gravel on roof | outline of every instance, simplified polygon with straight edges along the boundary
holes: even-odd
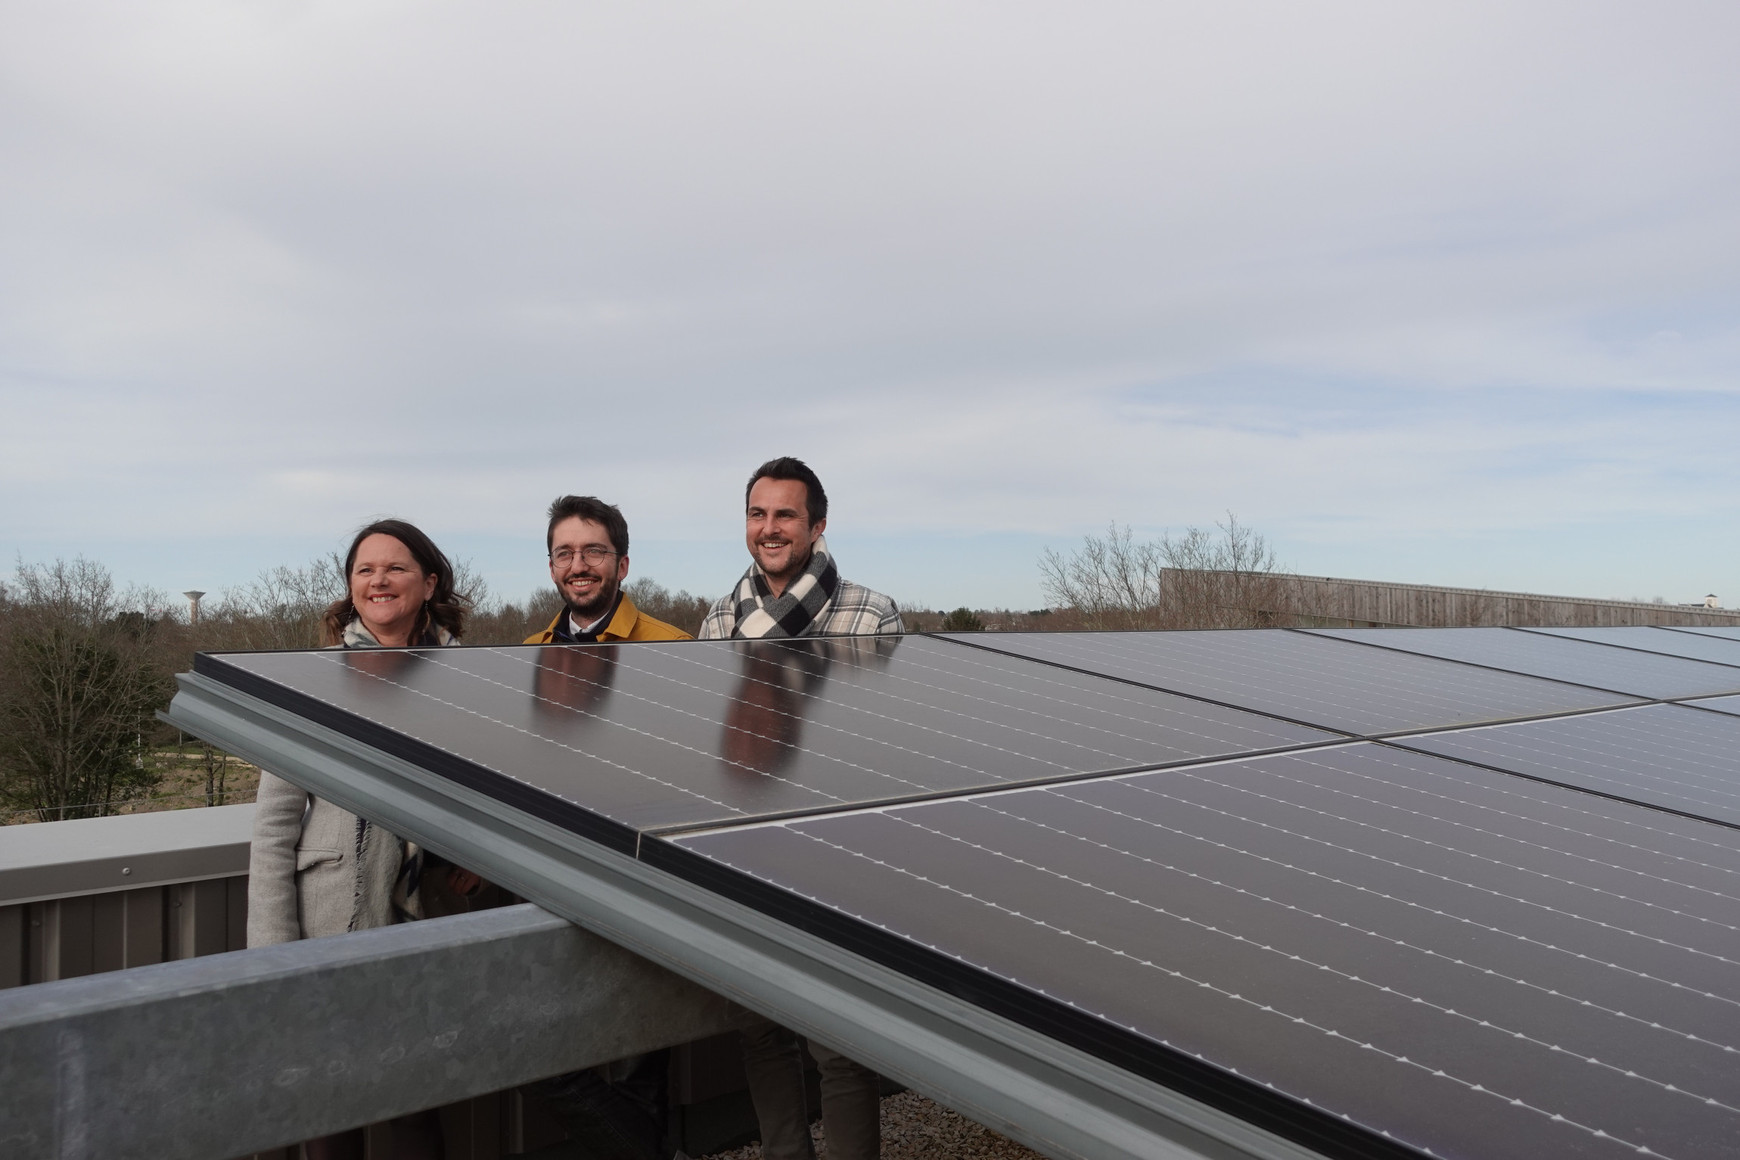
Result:
[[[881,1160],[1044,1160],[1043,1156],[915,1092],[907,1091],[883,1098],[881,1106]],[[760,1160],[761,1150],[759,1143],[711,1155],[700,1160]],[[825,1136],[819,1122],[811,1128],[819,1160],[827,1160]]]

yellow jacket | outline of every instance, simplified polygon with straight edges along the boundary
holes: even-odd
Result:
[[[623,593],[617,608],[607,625],[598,632],[598,642],[635,641],[668,641],[693,639],[689,634],[669,624],[640,612],[626,593]],[[523,644],[547,644],[555,641],[555,630],[568,610],[564,607],[544,630],[528,637]]]

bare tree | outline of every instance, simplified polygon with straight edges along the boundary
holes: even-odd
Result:
[[[200,649],[274,650],[316,648],[321,644],[321,617],[327,607],[344,593],[343,557],[337,552],[316,558],[300,569],[282,565],[262,572],[253,583],[226,590],[218,601],[202,612],[195,638]]]
[[[630,582],[625,589],[639,610],[693,635],[697,633],[712,603],[709,598],[694,595],[685,590],[672,592],[651,578],[642,578]]]
[[[1130,529],[1113,523],[1104,537],[1085,536],[1082,548],[1067,558],[1047,547],[1041,559],[1042,586],[1052,607],[1073,610],[1084,627],[1095,629],[1134,629],[1163,627],[1162,574],[1168,540],[1134,543]]]
[[[202,741],[198,747],[206,784],[205,805],[216,806],[226,804],[226,781],[229,770],[230,754]]]
[[[119,803],[148,794],[160,779],[144,740],[157,729],[153,713],[168,700],[170,686],[158,621],[151,612],[167,603],[160,594],[138,591],[119,592],[103,566],[81,559],[44,565],[18,565],[13,583],[0,587],[0,790],[14,806],[34,810],[43,821],[111,814]]]
[[[1079,626],[1094,629],[1140,629],[1252,627],[1285,622],[1294,606],[1291,578],[1279,564],[1269,542],[1231,514],[1213,530],[1191,527],[1178,536],[1137,543],[1129,528],[1112,524],[1104,537],[1086,536],[1082,548],[1066,557],[1048,548],[1040,560],[1043,587],[1054,608],[1069,611]]]

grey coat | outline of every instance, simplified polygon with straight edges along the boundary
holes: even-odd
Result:
[[[403,844],[397,836],[297,787],[272,774],[262,771],[250,854],[247,945],[254,947],[387,925],[393,922],[392,894],[401,864]]]
[[[405,853],[405,844],[395,835],[262,770],[250,852],[247,946],[255,947],[388,925],[395,921],[393,893]],[[345,647],[378,647],[360,623],[353,620],[345,631]],[[416,917],[419,903],[414,893],[404,904]],[[443,630],[437,631],[441,644],[458,643]]]

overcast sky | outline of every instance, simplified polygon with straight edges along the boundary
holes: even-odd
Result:
[[[1302,573],[1577,594],[1740,601],[1740,5],[1702,4],[1020,4],[130,3],[0,3],[0,551],[28,562],[84,553],[141,585],[216,590],[338,545],[371,515],[411,518],[512,597],[543,581],[543,508],[560,492],[597,493],[629,515],[634,573],[716,596],[742,571],[742,481],[767,456],[795,453],[818,469],[834,500],[829,537],[845,575],[915,603],[1040,606],[1037,555],[1118,521],[1146,537],[1238,514]]]

